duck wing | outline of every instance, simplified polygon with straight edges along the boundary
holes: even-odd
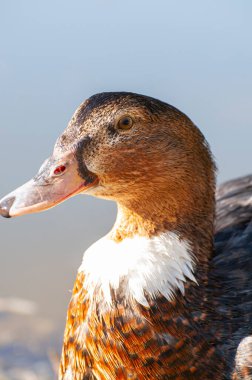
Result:
[[[216,214],[215,237],[215,248],[211,264],[211,268],[209,277],[210,283],[209,289],[213,289],[212,293],[214,322],[218,330],[219,342],[219,346],[229,363],[230,375],[232,379],[252,379],[252,175],[227,182],[220,186],[216,195]]]

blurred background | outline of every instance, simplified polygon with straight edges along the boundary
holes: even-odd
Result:
[[[38,2],[31,0],[0,0],[0,163],[0,198],[32,177],[46,157],[50,154],[57,136],[63,131],[76,107],[86,98],[97,92],[123,90],[146,94],[164,100],[185,112],[202,130],[210,144],[219,167],[218,182],[252,172],[251,162],[252,118],[251,110],[252,98],[252,43],[252,2],[248,0],[189,0],[127,0],[91,0],[59,0]],[[83,252],[89,245],[107,232],[113,223],[116,211],[114,203],[79,196],[45,213],[9,220],[0,219],[0,380],[45,380],[53,378],[53,365],[60,351],[67,306],[77,269],[81,262]]]

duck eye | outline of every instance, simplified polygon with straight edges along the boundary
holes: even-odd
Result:
[[[64,165],[59,165],[59,166],[55,168],[54,173],[54,175],[59,175],[63,173],[66,169],[66,166]]]
[[[132,118],[128,116],[125,116],[120,119],[119,120],[117,124],[117,128],[121,130],[128,130],[133,126],[133,122]]]

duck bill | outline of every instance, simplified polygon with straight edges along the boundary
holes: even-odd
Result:
[[[75,195],[86,191],[97,183],[97,177],[86,170],[85,176],[79,175],[78,165],[77,161],[70,157],[66,157],[60,164],[52,158],[48,159],[42,166],[39,172],[34,178],[4,197],[0,202],[0,215],[7,217],[13,217],[43,211],[53,207],[71,197]]]

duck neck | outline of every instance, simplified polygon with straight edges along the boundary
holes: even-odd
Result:
[[[171,232],[176,234],[179,239],[187,241],[190,245],[194,256],[199,264],[201,271],[207,271],[209,260],[211,257],[213,249],[213,231],[214,207],[209,206],[207,210],[202,210],[195,205],[194,210],[190,209],[190,212],[169,206],[171,203],[153,199],[148,202],[148,207],[146,207],[147,202],[142,203],[138,202],[132,202],[129,204],[124,204],[118,203],[118,212],[116,221],[111,233],[112,240],[119,242],[126,238],[132,238],[137,235],[152,238],[161,234]]]
[[[172,363],[175,357],[185,364],[185,375],[180,375],[181,379],[193,378],[198,379],[211,379],[215,372],[220,376],[223,364],[220,360],[219,353],[211,348],[215,338],[210,331],[209,322],[211,318],[209,314],[207,286],[208,278],[209,259],[212,252],[213,222],[213,211],[202,215],[193,214],[182,220],[177,218],[175,213],[171,214],[165,204],[155,205],[155,199],[152,204],[153,212],[147,214],[138,202],[137,211],[130,207],[119,204],[117,221],[112,232],[112,238],[118,242],[122,241],[127,238],[132,238],[136,235],[146,236],[150,240],[150,246],[153,251],[157,247],[156,256],[157,260],[149,260],[155,264],[151,271],[157,279],[163,272],[159,269],[155,272],[159,262],[163,262],[167,269],[166,274],[171,276],[174,281],[173,297],[170,299],[162,289],[154,293],[158,296],[150,295],[147,299],[149,304],[148,308],[140,306],[141,312],[156,330],[165,326],[166,332],[165,336],[170,339],[168,361]],[[183,247],[189,248],[189,264],[191,258],[195,258],[190,274],[183,272],[183,264],[181,260],[177,262],[182,270],[182,274],[185,280],[178,286],[180,277],[175,275],[174,263],[181,255],[181,251]],[[169,262],[159,258],[158,254],[163,251],[162,246],[167,236],[167,250],[171,249],[173,262],[169,268]],[[179,247],[170,238],[174,235],[178,237]],[[174,372],[178,377],[181,372],[181,368],[175,368]],[[167,215],[163,220],[159,215]],[[179,348],[183,341],[183,351]],[[215,367],[216,360],[220,368]],[[156,246],[155,239],[159,240]],[[188,260],[185,265],[188,267]],[[167,283],[164,288],[167,289]]]
[[[215,212],[214,203],[214,194],[211,192],[204,209],[202,206],[203,203],[200,199],[199,204],[195,203],[194,207],[190,207],[188,212],[186,207],[181,209],[176,209],[171,206],[171,202],[153,199],[149,204],[150,207],[146,207],[146,202],[143,203],[139,202],[127,204],[118,204],[118,215],[111,235],[112,239],[118,242],[122,241],[126,238],[134,238],[135,235],[144,236],[150,239],[160,236],[162,242],[165,234],[168,238],[172,234],[176,235],[180,243],[184,243],[189,249],[189,258],[193,263],[191,273],[193,277],[185,276],[185,280],[182,284],[185,292],[181,292],[179,288],[176,288],[174,302],[168,302],[166,305],[173,316],[175,309],[179,320],[183,314],[190,325],[193,325],[193,321],[196,314],[201,310],[205,310],[204,317],[204,321],[199,322],[206,326],[202,330],[209,330],[207,326],[207,310],[211,310],[210,303],[208,288],[210,263],[213,252],[213,225]],[[167,249],[171,249],[171,255],[176,261],[176,248],[168,244]],[[172,328],[177,329],[175,321]],[[175,273],[172,267],[170,273]],[[167,265],[168,275],[169,270]]]

